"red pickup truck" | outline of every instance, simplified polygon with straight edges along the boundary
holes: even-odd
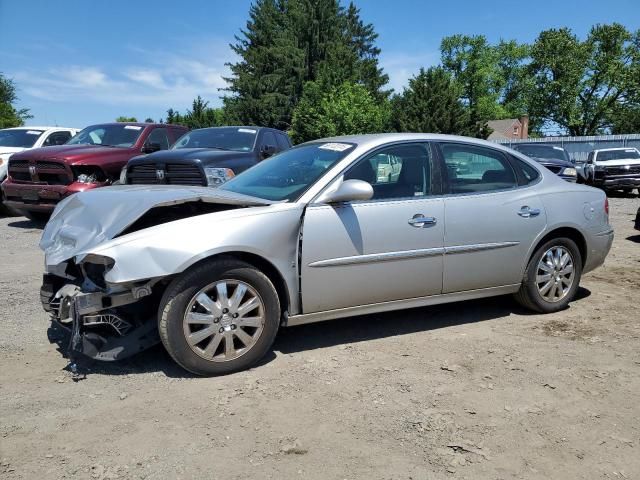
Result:
[[[34,220],[46,220],[60,200],[74,193],[98,187],[110,185],[119,178],[120,172],[130,159],[143,153],[149,153],[167,149],[181,136],[189,130],[185,127],[176,125],[137,123],[111,123],[91,126],[84,129],[63,145],[29,150],[12,155],[8,165],[8,175],[1,187],[3,191],[6,205],[19,211]]]

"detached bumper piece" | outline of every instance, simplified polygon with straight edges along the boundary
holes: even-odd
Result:
[[[49,312],[53,321],[71,332],[71,340],[68,353],[72,357],[78,354],[97,360],[106,361],[114,361],[123,359],[147,349],[160,342],[155,317],[134,321],[125,318],[122,312],[128,306],[132,306],[151,294],[150,286],[136,287],[126,291],[111,294],[102,292],[82,292],[79,286],[69,283],[60,286],[61,278],[50,275],[44,275],[40,296],[44,309]]]

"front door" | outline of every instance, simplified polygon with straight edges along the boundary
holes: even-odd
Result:
[[[439,294],[442,289],[444,218],[444,204],[438,190],[440,183],[433,178],[433,165],[430,145],[423,143],[410,143],[385,147],[367,156],[345,173],[344,179],[359,179],[371,183],[375,193],[371,200],[330,205],[314,204],[307,208],[303,224],[301,285],[303,313],[308,313]],[[379,176],[379,164],[393,157],[398,164],[399,174]]]
[[[445,198],[446,223],[443,283],[443,293],[447,293],[516,284],[522,282],[522,274],[527,255],[533,241],[545,229],[546,217],[543,205],[533,189],[525,185],[535,182],[539,174],[535,169],[516,159],[511,160],[502,152],[496,149],[465,144],[447,143],[440,146],[445,161],[450,192]]]

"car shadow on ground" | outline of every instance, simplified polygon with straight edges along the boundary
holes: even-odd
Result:
[[[9,227],[25,229],[44,229],[46,222],[41,222],[28,219],[24,218],[8,223]]]
[[[513,314],[522,315],[533,314],[519,305],[509,295],[483,299],[353,317],[281,329],[272,349],[254,368],[268,364],[276,358],[275,352],[290,354],[346,344],[350,344],[440,329],[452,326],[504,319]],[[198,378],[177,365],[160,344],[146,351],[124,360],[113,362],[100,362],[87,359],[79,359],[78,364],[81,375],[128,375],[161,373],[170,378]],[[67,331],[53,323],[48,330],[49,341],[56,344],[59,353],[65,356],[69,343],[69,335]],[[592,295],[590,290],[580,287],[574,301],[580,301]]]
[[[627,237],[627,240],[631,241],[635,243],[640,243],[640,234],[636,235],[634,235]]]

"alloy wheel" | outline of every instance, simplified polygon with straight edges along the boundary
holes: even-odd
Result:
[[[196,293],[188,304],[183,320],[184,335],[188,345],[197,355],[209,361],[224,362],[238,358],[250,350],[260,337],[264,329],[265,313],[264,303],[255,289],[245,282],[225,279],[206,286]]]
[[[536,285],[540,294],[545,301],[552,303],[558,302],[567,296],[573,284],[575,275],[574,268],[574,260],[569,250],[562,246],[553,246],[546,251],[542,256],[537,266],[536,279]]]

